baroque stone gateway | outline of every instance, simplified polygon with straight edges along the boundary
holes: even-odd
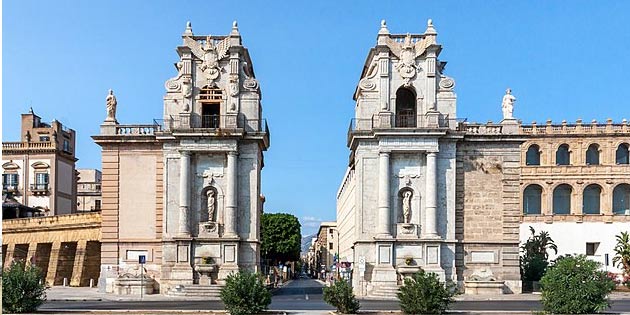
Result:
[[[354,97],[356,108],[349,130],[347,144],[350,149],[349,165],[337,195],[337,223],[342,261],[363,262],[353,269],[351,278],[356,295],[377,297],[394,296],[403,279],[421,268],[464,286],[483,287],[500,292],[521,293],[519,266],[519,146],[523,140],[518,132],[518,123],[512,116],[514,98],[508,91],[503,103],[504,120],[498,124],[468,124],[458,118],[456,111],[455,81],[445,74],[446,62],[437,59],[443,47],[438,44],[436,31],[430,19],[423,34],[390,34],[384,20],[378,33],[376,46],[370,49]],[[493,279],[491,284],[480,283],[477,275],[482,273],[489,276],[482,279]]]
[[[193,34],[190,22],[182,36],[182,45],[177,47],[179,58],[175,64],[177,75],[165,82],[164,116],[150,124],[120,125],[115,117],[117,104],[122,111],[131,107],[121,100],[119,105],[110,89],[106,102],[107,116],[101,127],[101,133],[92,137],[102,148],[102,264],[99,285],[108,292],[133,293],[139,289],[139,256],[145,256],[149,291],[171,294],[216,293],[216,285],[221,285],[228,274],[238,270],[258,271],[260,264],[260,218],[264,199],[260,191],[263,152],[269,147],[269,130],[262,116],[261,93],[247,48],[243,46],[238,27],[235,21],[228,36],[201,36]]]

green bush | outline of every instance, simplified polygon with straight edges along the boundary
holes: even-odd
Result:
[[[355,313],[359,310],[360,306],[358,301],[353,294],[351,285],[345,280],[342,279],[337,281],[329,287],[325,287],[323,291],[323,298],[325,302],[335,307],[339,313],[346,314],[351,314]]]
[[[545,311],[553,313],[574,314],[578,314],[593,313],[604,310],[610,306],[606,296],[615,288],[614,282],[608,278],[606,272],[598,270],[600,263],[588,259],[583,255],[576,256],[566,256],[556,260],[554,265],[549,268],[541,280],[542,296],[542,303]]]
[[[4,312],[11,313],[28,313],[35,312],[40,305],[45,301],[46,297],[45,289],[47,289],[43,284],[43,278],[42,273],[38,267],[27,264],[21,261],[17,261],[12,263],[10,267],[3,272],[2,279],[2,307]]]
[[[271,301],[271,294],[264,284],[262,277],[258,274],[251,273],[246,271],[243,272],[239,271],[238,273],[229,275],[226,279],[226,284],[220,293],[220,297],[229,313],[233,315],[237,315],[256,314],[266,310]]]
[[[453,301],[453,297],[456,293],[455,286],[452,282],[447,282],[446,284],[442,284],[435,273],[427,273],[422,269],[410,278],[406,278],[397,295],[399,299],[402,311],[407,314],[441,314],[448,310],[449,306]]]

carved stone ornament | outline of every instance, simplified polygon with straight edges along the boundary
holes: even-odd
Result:
[[[448,90],[449,91],[454,89],[455,83],[453,79],[449,77],[444,76],[440,79],[439,83],[439,87],[444,90]]]
[[[230,44],[229,36],[219,42],[215,45],[211,36],[207,36],[205,44],[202,44],[190,36],[184,37],[184,42],[191,50],[196,57],[202,60],[201,70],[205,75],[207,80],[211,81],[215,80],[219,77],[221,70],[219,66],[219,61],[226,57],[231,44]]]
[[[417,72],[422,70],[416,64],[416,58],[424,53],[427,47],[433,43],[431,37],[424,37],[418,40],[414,43],[410,34],[407,35],[402,43],[398,42],[391,38],[388,38],[387,45],[395,56],[399,58],[399,60],[395,68],[397,69],[401,77],[407,86],[409,84],[410,80],[414,78]]]
[[[403,234],[413,234],[415,231],[415,226],[413,224],[409,224],[407,223],[402,225],[402,230],[401,230]]]
[[[367,72],[366,76],[360,80],[359,85],[360,90],[365,90],[370,91],[375,89],[376,88],[376,84],[375,83],[372,79],[377,75],[378,71],[377,62],[373,62],[370,66],[369,70]]]
[[[246,90],[255,91],[258,89],[259,85],[258,81],[256,79],[252,78],[248,78],[244,80],[243,85],[243,86]]]
[[[229,95],[233,97],[237,96],[239,93],[239,85],[238,78],[236,77],[232,77],[230,80],[228,88],[229,90]]]

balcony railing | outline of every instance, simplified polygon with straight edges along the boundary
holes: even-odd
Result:
[[[266,119],[248,119],[241,115],[187,115],[185,116],[171,116],[166,119],[154,119],[154,124],[160,126],[160,131],[196,132],[227,130],[242,129],[246,132],[263,132],[268,133],[268,129]]]
[[[18,185],[3,185],[3,191],[6,192],[12,192],[10,193],[18,192],[19,188],[18,189]]]
[[[30,190],[33,192],[47,192],[49,188],[47,187],[50,186],[46,183],[44,184],[30,184]]]
[[[417,124],[417,116],[415,115],[396,115],[395,118],[395,126],[399,128],[415,128]]]
[[[139,136],[148,135],[154,135],[154,133],[161,130],[161,126],[157,124],[136,124],[132,125],[116,125],[116,134],[119,135]]]
[[[430,124],[429,118],[425,116],[409,115],[394,115],[390,117],[384,116],[373,115],[372,118],[352,118],[349,129],[350,132],[357,131],[368,131],[376,129],[393,129],[406,128],[427,129],[444,128],[455,129],[466,119],[450,118],[447,115],[442,115],[437,118],[437,126]]]

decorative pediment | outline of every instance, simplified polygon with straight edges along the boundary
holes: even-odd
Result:
[[[14,162],[10,161],[11,162],[4,163],[2,166],[4,170],[16,170],[20,168],[19,165],[15,164]]]
[[[35,169],[47,169],[51,167],[46,163],[42,162],[41,162],[36,162],[32,164],[31,167]]]

